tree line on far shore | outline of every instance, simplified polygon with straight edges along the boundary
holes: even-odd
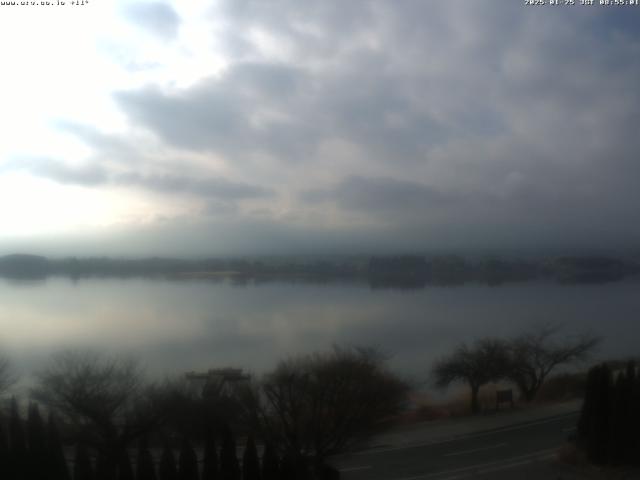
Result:
[[[453,254],[362,256],[293,257],[276,259],[263,257],[182,259],[157,257],[133,259],[98,257],[79,258],[71,257],[58,259],[26,254],[0,255],[0,277],[19,279],[41,279],[51,275],[62,275],[74,278],[97,277],[154,277],[187,278],[193,276],[201,278],[220,278],[220,274],[230,274],[238,282],[296,278],[322,281],[341,280],[367,281],[372,288],[424,288],[427,284],[448,285],[478,282],[494,285],[510,282],[519,282],[542,278],[553,279],[563,283],[599,283],[617,281],[640,273],[640,264],[633,260],[602,256],[563,256],[550,258],[520,259],[492,256],[471,258]],[[217,273],[212,277],[206,273]]]

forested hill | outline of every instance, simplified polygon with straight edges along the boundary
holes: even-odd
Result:
[[[103,257],[78,258],[74,257],[52,259],[41,256],[25,254],[14,254],[0,257],[0,276],[15,279],[41,279],[50,276],[66,276],[74,278],[95,277],[121,277],[216,278],[233,278],[239,281],[262,280],[354,281],[367,283],[374,287],[420,288],[430,284],[451,285],[475,282],[494,284],[541,279],[549,279],[566,283],[595,283],[616,281],[640,274],[640,264],[632,260],[601,256],[568,256],[530,260],[494,257],[488,258],[468,258],[456,255],[425,256],[421,255],[330,257],[314,258],[285,257],[269,258],[218,258],[196,259],[162,258],[122,259]]]

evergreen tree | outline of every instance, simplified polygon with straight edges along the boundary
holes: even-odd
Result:
[[[626,438],[626,427],[628,420],[628,397],[626,385],[626,376],[622,371],[617,376],[615,384],[611,392],[611,408],[607,447],[608,463],[615,465],[621,463],[625,460]]]
[[[222,428],[222,442],[220,454],[220,478],[223,480],[240,480],[240,469],[237,456],[235,440],[233,434],[228,426]]]
[[[142,437],[139,442],[136,471],[136,480],[155,480],[157,479],[152,456],[148,448],[146,437]]]
[[[298,478],[299,474],[298,467],[295,457],[291,452],[286,452],[283,457],[280,468],[280,480],[304,480]]]
[[[312,477],[311,472],[312,465],[310,465],[308,458],[303,457],[297,452],[290,450],[284,454],[280,468],[280,480],[306,480],[316,477]]]
[[[9,425],[10,449],[10,479],[12,475],[17,480],[21,480],[28,477],[28,453],[22,419],[20,418],[18,402],[14,396],[11,401],[11,409]]]
[[[27,427],[27,435],[29,450],[32,453],[44,454],[46,451],[46,440],[45,427],[37,404],[31,403],[28,410]]]
[[[636,379],[636,365],[634,360],[629,360],[627,363],[625,370],[625,374],[628,381],[629,380],[632,384]]]
[[[64,455],[64,450],[53,414],[50,414],[48,419],[47,428],[47,443],[49,476],[48,477],[52,480],[70,480],[70,475],[66,459]]]
[[[185,436],[183,440],[179,456],[179,463],[178,478],[181,480],[198,480],[198,465],[196,452],[191,444]]]
[[[27,435],[29,454],[29,472],[32,478],[37,479],[46,478],[49,472],[47,461],[46,432],[44,424],[38,408],[37,404],[31,403],[28,410],[27,425]]]
[[[129,455],[126,448],[122,452],[120,458],[118,462],[118,471],[117,480],[134,480],[134,476]]]
[[[633,465],[640,465],[640,439],[638,435],[640,431],[640,371],[636,371],[635,364],[633,366],[635,371],[633,377],[630,387],[630,400],[629,423],[629,429],[631,433],[631,440],[627,454],[629,458],[629,463]]]
[[[596,391],[594,400],[592,426],[590,429],[587,441],[587,455],[592,462],[598,464],[606,464],[609,454],[608,443],[610,430],[612,395],[612,377],[610,368],[606,364],[602,364],[599,369]]]
[[[316,466],[315,475],[316,476],[312,478],[317,478],[323,480],[340,480],[340,472],[334,467],[326,463],[322,463]]]
[[[594,416],[600,371],[600,366],[593,366],[588,372],[585,387],[585,393],[580,415],[577,426],[577,431],[578,437],[582,444],[586,445],[591,434],[594,422]]]
[[[0,478],[10,478],[11,473],[10,468],[10,455],[9,446],[5,435],[0,424]]]
[[[640,442],[636,434],[640,429],[640,380],[634,362],[629,362],[623,372],[619,372],[614,384],[611,369],[605,364],[595,366],[588,371],[584,401],[577,427],[579,442],[585,450],[590,461],[597,464],[639,464]]]
[[[88,450],[84,444],[77,444],[75,453],[74,466],[74,474],[73,476],[74,480],[93,480],[93,471],[89,454]]]
[[[624,419],[623,436],[623,441],[624,445],[622,453],[622,457],[625,464],[633,464],[637,455],[637,445],[638,445],[635,432],[639,431],[634,427],[638,422],[638,411],[637,400],[634,400],[635,394],[635,386],[637,381],[636,374],[636,366],[634,361],[628,361],[625,371],[625,381],[626,411],[626,418]]]
[[[216,480],[220,478],[219,475],[218,456],[214,436],[209,430],[206,434],[205,439],[204,456],[203,465],[202,480]]]
[[[165,443],[162,454],[161,455],[159,469],[159,480],[178,480],[178,472],[177,470],[174,456],[169,444]]]
[[[244,450],[242,466],[242,480],[260,480],[260,466],[256,446],[252,436],[248,436],[246,445]]]
[[[266,443],[262,459],[262,480],[279,480],[279,462],[277,454],[271,443]]]
[[[103,452],[98,452],[95,469],[96,473],[96,480],[116,480],[116,468]]]

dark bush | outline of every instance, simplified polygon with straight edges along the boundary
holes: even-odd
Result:
[[[208,431],[205,438],[205,443],[203,465],[202,480],[216,480],[220,478],[219,473],[218,456],[214,437],[212,433]]]
[[[244,450],[242,466],[242,476],[243,480],[260,480],[260,466],[256,446],[253,438],[249,436]]]
[[[198,480],[198,466],[196,453],[186,436],[183,440],[179,456],[179,461],[178,478],[181,480]]]

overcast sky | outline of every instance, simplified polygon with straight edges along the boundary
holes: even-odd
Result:
[[[273,253],[417,251],[486,248],[615,248],[636,246],[640,239],[640,7],[526,6],[515,0],[380,1],[370,0],[197,0],[166,2],[91,0],[83,6],[0,6],[0,252],[29,251],[48,254],[179,255]]]

